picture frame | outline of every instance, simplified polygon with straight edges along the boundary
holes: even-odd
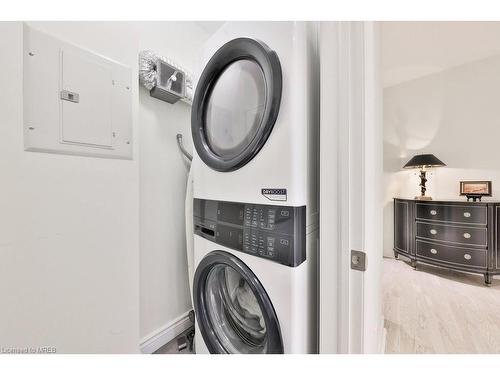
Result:
[[[460,196],[466,196],[468,201],[471,199],[474,201],[478,200],[481,201],[482,196],[492,196],[492,181],[460,181]]]

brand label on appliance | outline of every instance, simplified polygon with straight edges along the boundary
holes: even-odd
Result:
[[[286,201],[287,199],[287,189],[266,188],[263,188],[261,191],[262,195],[266,197],[268,199],[274,201]]]

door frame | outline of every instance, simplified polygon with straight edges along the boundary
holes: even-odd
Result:
[[[321,88],[320,151],[320,304],[320,353],[382,353],[384,346],[384,336],[380,279],[382,263],[382,155],[381,86],[379,80],[379,36],[378,25],[373,22],[322,22],[320,28]],[[351,249],[366,252],[367,267],[365,272],[350,269]]]

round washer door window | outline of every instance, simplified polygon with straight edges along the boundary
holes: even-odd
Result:
[[[213,169],[226,172],[235,170],[245,165],[260,151],[270,134],[278,115],[281,97],[282,83],[281,68],[277,54],[260,41],[247,38],[238,38],[227,43],[216,52],[205,68],[198,83],[192,107],[192,131],[195,147],[201,159]]]
[[[204,258],[198,267],[195,275],[194,298],[198,324],[207,347],[211,353],[257,354],[274,353],[283,353],[283,345],[278,321],[270,300],[262,286],[248,267],[240,260],[229,253],[221,251],[214,251]]]

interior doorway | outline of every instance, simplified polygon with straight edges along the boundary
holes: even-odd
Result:
[[[497,276],[498,243],[497,238],[498,220],[496,215],[500,175],[497,168],[500,158],[496,141],[499,134],[500,108],[497,103],[500,91],[500,22],[381,22],[380,27],[381,74],[383,90],[383,205],[384,214],[383,235],[383,309],[387,334],[385,353],[498,353],[500,349],[500,322],[497,297],[500,281]],[[489,182],[491,196],[482,197],[482,202],[473,202],[460,195],[461,182]],[[402,168],[414,155],[434,155],[447,166],[436,168],[432,165],[417,166],[415,170]],[[421,169],[426,169],[426,182],[419,178]],[[426,187],[424,200],[420,199],[422,182]]]

